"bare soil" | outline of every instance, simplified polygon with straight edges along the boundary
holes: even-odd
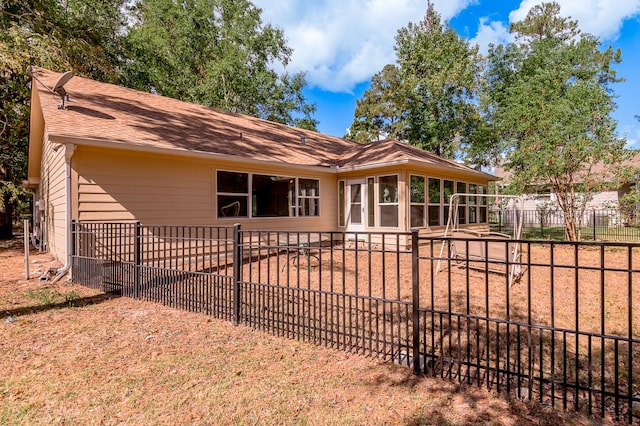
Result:
[[[439,379],[413,376],[407,368],[365,357],[272,336],[200,314],[180,311],[152,303],[112,296],[61,281],[53,285],[38,278],[57,263],[49,255],[32,252],[30,258],[31,278],[25,279],[22,247],[18,241],[0,241],[0,424],[358,424],[528,425],[615,424],[611,419],[599,420],[572,413],[565,413],[534,402],[508,401],[482,388],[468,387]]]

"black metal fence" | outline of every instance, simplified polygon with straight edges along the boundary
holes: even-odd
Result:
[[[582,215],[576,219],[576,223],[581,230],[582,240],[589,241],[640,241],[640,223],[635,212],[627,212],[617,209],[586,209]],[[565,239],[565,225],[563,212],[558,209],[555,210],[526,210],[522,211],[523,239],[546,239],[561,240]],[[490,228],[499,232],[512,232],[517,212],[511,209],[492,210],[489,215]]]
[[[198,311],[275,334],[410,365],[414,371],[492,388],[513,398],[534,399],[550,405],[638,422],[631,407],[640,405],[640,309],[634,309],[634,301],[640,293],[640,244],[618,243],[484,240],[459,238],[435,239],[412,233],[363,233],[246,231],[236,227],[176,227],[133,224],[75,223],[74,230],[73,282],[183,309]],[[518,273],[513,281],[504,271],[512,270],[514,248],[519,248]]]

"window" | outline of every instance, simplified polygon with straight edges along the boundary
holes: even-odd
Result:
[[[410,175],[410,219],[411,227],[424,227],[426,222],[425,209],[426,198],[425,189],[425,177]]]
[[[477,197],[474,195],[469,195],[468,204],[468,219],[470,224],[478,223],[478,218]],[[476,194],[477,190],[477,185],[469,183],[468,190],[469,194]]]
[[[483,197],[479,197],[479,222],[482,223],[486,223],[487,221],[487,197],[481,196]],[[478,185],[478,193],[481,194],[487,194],[487,189],[485,185]]]
[[[338,225],[341,226],[346,226],[345,217],[345,181],[342,180],[338,182]]]
[[[460,196],[458,203],[458,224],[466,224],[466,196]],[[467,193],[466,186],[466,182],[456,182],[456,192],[462,194]]]
[[[218,218],[233,217],[275,217],[320,216],[319,179],[310,179],[234,172],[218,170],[216,174],[217,192],[217,212]]]
[[[320,199],[319,190],[319,181],[314,179],[304,179],[300,178],[298,181],[298,193],[299,203],[298,216],[319,216],[319,203]]]
[[[451,197],[455,192],[455,185],[454,181],[448,180],[443,180],[443,198],[444,196],[443,204],[444,204],[443,208],[444,214],[443,221],[442,225],[446,224],[449,219],[449,209]]]
[[[441,180],[436,178],[428,178],[428,226],[437,226],[441,225],[440,216],[441,190]]]
[[[380,219],[380,227],[398,227],[398,206],[398,178],[395,174],[394,176],[381,176],[379,179],[379,197]]]
[[[375,181],[373,177],[369,177],[367,180],[367,198],[368,216],[368,220],[367,225],[370,227],[375,227],[375,190],[374,183]]]
[[[217,201],[218,217],[248,217],[248,212],[249,184],[248,174],[235,172],[217,171]]]
[[[254,175],[252,177],[252,217],[283,217],[294,216],[295,198],[295,182],[293,178],[285,177],[262,175]]]

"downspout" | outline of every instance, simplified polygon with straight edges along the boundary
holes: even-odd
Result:
[[[75,144],[68,143],[64,144],[65,150],[65,185],[66,217],[65,223],[66,227],[66,256],[65,265],[56,271],[56,275],[51,282],[51,285],[55,283],[70,270],[72,261],[72,248],[73,244],[72,221],[72,207],[71,174],[71,159],[75,150]]]

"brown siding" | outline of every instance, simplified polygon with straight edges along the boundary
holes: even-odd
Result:
[[[39,190],[39,198],[45,201],[44,225],[46,238],[47,248],[59,261],[64,261],[66,254],[66,201],[65,158],[65,148],[61,147],[56,150],[52,149],[59,146],[50,143],[45,133],[43,148],[41,167],[41,178]]]
[[[138,221],[147,224],[202,225],[229,225],[240,223],[244,229],[319,230],[333,230],[337,225],[337,187],[335,175],[275,166],[259,167],[254,164],[209,161],[201,159],[191,159],[158,155],[146,155],[122,151],[80,147],[74,156],[74,166],[78,176],[78,219],[82,221]],[[215,174],[217,169],[295,177],[315,178],[320,180],[320,217],[304,218],[269,218],[251,219],[239,218],[217,219],[216,214]]]

